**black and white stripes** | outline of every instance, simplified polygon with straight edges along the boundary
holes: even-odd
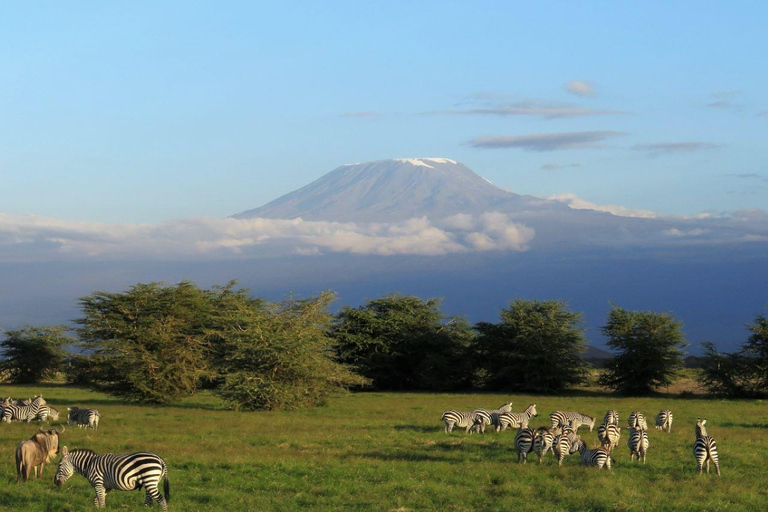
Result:
[[[99,455],[90,450],[78,449],[70,451],[65,447],[53,482],[60,487],[76,472],[87,478],[93,487],[96,494],[94,502],[97,507],[104,507],[106,494],[109,490],[118,490],[129,491],[144,488],[146,492],[145,505],[150,507],[156,500],[163,511],[167,510],[167,503],[170,498],[170,487],[166,463],[161,457],[153,453],[145,452],[125,454],[105,454]],[[161,481],[163,485],[163,494],[159,493]]]
[[[559,426],[563,426],[570,425],[574,431],[577,431],[579,427],[583,425],[588,426],[589,430],[592,431],[594,427],[595,421],[594,417],[575,412],[555,411],[549,415],[552,428]]]
[[[699,474],[702,474],[704,464],[706,463],[707,474],[710,470],[710,462],[714,464],[718,476],[720,476],[719,460],[716,443],[713,437],[708,436],[705,425],[707,420],[698,418],[695,428],[696,439],[694,443],[693,450],[696,461]]]

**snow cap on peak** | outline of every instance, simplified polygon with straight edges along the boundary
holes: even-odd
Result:
[[[457,164],[457,162],[453,160],[445,158],[399,158],[394,160],[403,163],[409,163],[415,166],[421,166],[429,168],[434,168],[434,167],[425,162],[442,163],[446,163]]]

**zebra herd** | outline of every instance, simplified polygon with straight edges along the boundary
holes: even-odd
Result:
[[[46,433],[55,433],[55,447],[49,453],[47,447],[41,457],[27,456],[27,460],[43,461],[38,475],[42,477],[42,469],[47,461],[61,452],[61,456],[53,483],[61,487],[75,472],[89,480],[95,491],[94,505],[98,508],[104,507],[106,495],[110,490],[118,490],[129,491],[143,488],[146,492],[145,505],[150,506],[156,501],[164,512],[170,499],[170,487],[167,465],[161,457],[153,453],[147,452],[124,454],[97,454],[91,450],[85,449],[68,450],[66,446],[58,449],[60,432],[54,429]],[[34,420],[49,421],[58,421],[59,411],[46,403],[42,396],[37,396],[33,399],[15,400],[9,397],[3,399],[0,405],[0,416],[3,422],[20,421],[30,422]],[[87,429],[98,430],[101,415],[97,409],[72,407],[67,409],[68,424]],[[36,448],[30,442],[46,432],[42,429],[29,441],[22,441],[16,451],[18,481],[26,481],[29,471],[22,462],[22,448],[27,452]],[[161,483],[164,491],[160,492]]]
[[[521,413],[512,412],[512,402],[507,402],[494,411],[480,408],[470,411],[447,410],[441,417],[446,433],[450,433],[455,427],[464,428],[466,433],[484,433],[486,426],[492,426],[497,433],[510,427],[518,430],[514,438],[518,463],[526,464],[529,453],[534,453],[541,464],[545,455],[551,451],[561,467],[567,456],[578,452],[583,465],[612,470],[612,451],[618,447],[621,436],[618,411],[611,409],[606,412],[602,422],[597,428],[598,447],[590,448],[587,443],[578,433],[578,429],[583,426],[593,431],[596,421],[594,417],[576,412],[554,410],[549,416],[550,426],[535,429],[528,426],[531,418],[537,416],[536,404],[532,403]],[[628,433],[627,442],[631,462],[641,462],[645,464],[650,442],[646,417],[641,411],[632,411],[627,418]],[[719,462],[715,440],[706,434],[706,421],[699,418],[695,426],[695,440],[693,450],[699,474],[703,472],[704,464],[709,474],[711,462],[717,472],[720,476]],[[673,421],[672,410],[664,409],[656,415],[654,425],[657,429],[670,434]]]

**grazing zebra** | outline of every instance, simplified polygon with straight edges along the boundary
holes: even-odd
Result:
[[[507,412],[511,412],[513,402],[509,402],[504,404],[496,410],[489,410],[481,408],[475,409],[472,413],[474,417],[473,424],[471,431],[478,431],[484,434],[486,425],[494,425],[497,432],[499,431],[499,423],[498,419],[500,414]]]
[[[536,430],[536,435],[534,439],[534,445],[533,450],[537,455],[540,463],[541,463],[544,455],[551,450],[554,456],[554,442],[557,436],[562,433],[562,427],[557,427],[553,429],[544,427],[542,427]]]
[[[527,455],[533,450],[534,440],[536,437],[536,432],[530,428],[521,428],[517,433],[515,437],[514,442],[517,451],[518,463],[520,463],[522,458],[523,465],[527,462]]]
[[[163,511],[167,510],[167,504],[170,500],[170,486],[166,463],[161,457],[153,453],[145,452],[125,454],[106,454],[98,455],[89,449],[76,449],[69,452],[66,446],[61,449],[62,455],[54,480],[56,486],[61,486],[76,472],[87,478],[94,488],[96,495],[94,502],[98,509],[104,507],[106,493],[113,489],[126,491],[137,490],[143,487],[146,491],[145,506],[151,506],[155,500]],[[163,483],[163,494],[158,490],[161,479]]]
[[[628,427],[633,428],[641,428],[647,431],[647,423],[645,417],[643,413],[638,411],[634,411],[629,414],[628,420]]]
[[[630,432],[628,440],[628,445],[630,452],[630,461],[633,461],[636,455],[638,462],[642,456],[643,465],[645,464],[647,451],[649,446],[649,439],[647,431],[642,428],[630,428]]]
[[[608,410],[604,418],[603,424],[606,425],[614,424],[618,425],[619,421],[619,415],[617,411],[615,410]]]
[[[570,455],[573,444],[579,438],[573,430],[568,426],[564,426],[562,429],[562,433],[555,438],[553,442],[553,452],[558,460],[558,465],[562,466],[565,456]]]
[[[472,412],[464,411],[448,410],[443,413],[441,419],[445,424],[445,432],[450,433],[453,429],[455,427],[465,428],[465,432],[469,432],[474,423],[474,416]]]
[[[68,425],[76,425],[80,428],[86,428],[97,429],[99,424],[100,414],[98,410],[94,409],[81,409],[77,407],[70,408],[67,408],[68,412]]]
[[[705,425],[706,419],[697,418],[697,423],[695,428],[696,438],[693,448],[694,455],[696,459],[699,474],[702,474],[704,462],[706,462],[707,474],[710,470],[710,460],[714,465],[718,476],[720,476],[719,461],[715,439],[709,436],[708,437]]]
[[[30,422],[37,416],[39,408],[44,405],[46,405],[46,402],[42,396],[36,396],[29,405],[15,405],[11,404],[3,406],[3,411],[2,422],[10,422],[14,420]]]
[[[571,453],[580,452],[582,464],[586,466],[596,466],[600,470],[605,466],[612,472],[610,453],[605,448],[601,447],[594,449],[589,449],[584,441],[579,438],[572,444],[570,451]]]
[[[595,421],[593,417],[574,412],[556,411],[550,414],[551,428],[552,428],[562,425],[570,425],[576,432],[580,426],[585,425],[589,427],[590,432],[593,430]]]
[[[59,412],[57,409],[46,404],[39,407],[35,420],[48,421],[58,421],[59,417]]]
[[[655,419],[655,428],[658,430],[666,431],[667,433],[671,432],[671,428],[673,420],[673,416],[671,410],[666,409],[659,412]]]
[[[609,452],[619,444],[621,427],[614,423],[603,424],[598,427],[598,438],[601,443]]]
[[[536,409],[536,404],[530,404],[523,412],[519,413],[506,412],[500,414],[498,419],[499,423],[499,429],[502,431],[509,427],[516,428],[527,428],[531,417],[538,416]]]

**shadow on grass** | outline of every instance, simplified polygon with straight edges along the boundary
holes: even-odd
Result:
[[[397,425],[393,427],[397,431],[410,431],[427,433],[431,433],[445,430],[442,428],[444,427],[427,426],[403,425]]]
[[[724,427],[734,427],[747,428],[764,429],[768,429],[768,423],[743,423],[725,422],[721,424]]]

